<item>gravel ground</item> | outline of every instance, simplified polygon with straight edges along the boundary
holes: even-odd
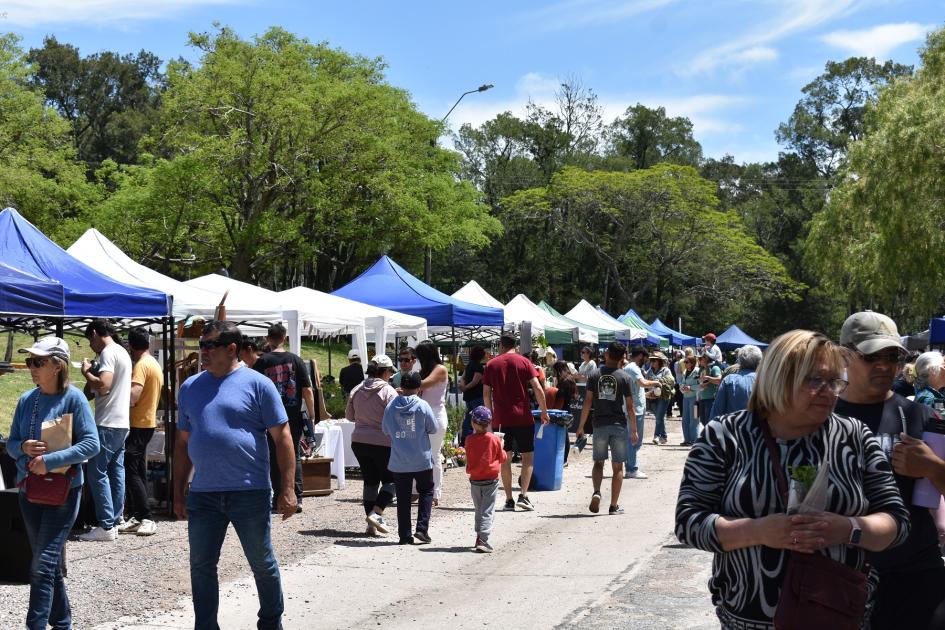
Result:
[[[89,628],[101,625],[118,630],[124,624],[114,621],[124,617],[141,616],[176,607],[181,599],[190,599],[190,586],[186,522],[158,519],[158,533],[150,537],[123,535],[115,543],[68,541],[67,548],[69,575],[67,587],[73,610],[73,620],[75,628]],[[324,497],[306,497],[303,501],[303,512],[285,522],[275,521],[273,528],[273,542],[280,565],[288,565],[333,544],[341,536],[347,538],[365,531],[364,513],[360,501],[362,484],[359,478],[349,476],[346,488]],[[21,628],[28,605],[29,586],[0,583],[0,628]],[[231,527],[223,548],[219,568],[220,583],[248,575],[250,571]],[[468,484],[464,467],[445,471],[441,505],[445,506],[468,501]],[[395,507],[387,510],[393,514]]]

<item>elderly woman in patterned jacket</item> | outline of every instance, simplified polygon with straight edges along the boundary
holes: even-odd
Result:
[[[847,359],[846,351],[819,333],[797,330],[784,334],[772,343],[759,369],[747,410],[711,419],[688,456],[677,502],[676,532],[680,541],[714,553],[713,576],[708,584],[722,628],[772,628],[790,553],[822,554],[859,571],[866,565],[868,552],[879,551],[903,542],[909,533],[909,517],[879,443],[864,423],[832,413],[836,400],[847,384],[842,378]],[[765,440],[764,426],[768,426],[786,477],[803,468],[815,472],[825,465],[829,473],[825,512],[787,515],[771,456]],[[871,594],[875,586],[875,577],[868,582]]]

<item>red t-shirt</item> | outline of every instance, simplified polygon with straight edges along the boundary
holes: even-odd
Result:
[[[464,442],[467,462],[467,473],[472,481],[483,481],[499,479],[500,466],[507,458],[502,442],[494,433],[474,433],[467,436]]]
[[[507,352],[487,362],[482,381],[492,389],[493,415],[492,424],[497,427],[533,426],[534,422],[531,412],[531,402],[528,392],[532,378],[537,378],[537,371],[528,358],[513,352]]]

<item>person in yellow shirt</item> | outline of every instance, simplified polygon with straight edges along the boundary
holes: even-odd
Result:
[[[152,519],[148,502],[147,479],[147,446],[153,436],[156,426],[156,414],[164,381],[161,367],[150,353],[150,336],[146,330],[135,328],[128,333],[128,342],[133,362],[130,419],[130,431],[126,441],[124,462],[127,491],[127,508],[130,518],[118,526],[119,533],[146,536],[156,534],[156,524]]]

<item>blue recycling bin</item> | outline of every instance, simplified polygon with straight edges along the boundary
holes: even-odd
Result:
[[[537,421],[535,425],[535,441],[534,464],[530,488],[536,490],[560,490],[562,484],[567,425],[571,418],[571,414],[560,410],[549,410],[552,422],[544,426],[540,439],[538,434],[543,426],[540,422],[540,411],[532,412]]]

